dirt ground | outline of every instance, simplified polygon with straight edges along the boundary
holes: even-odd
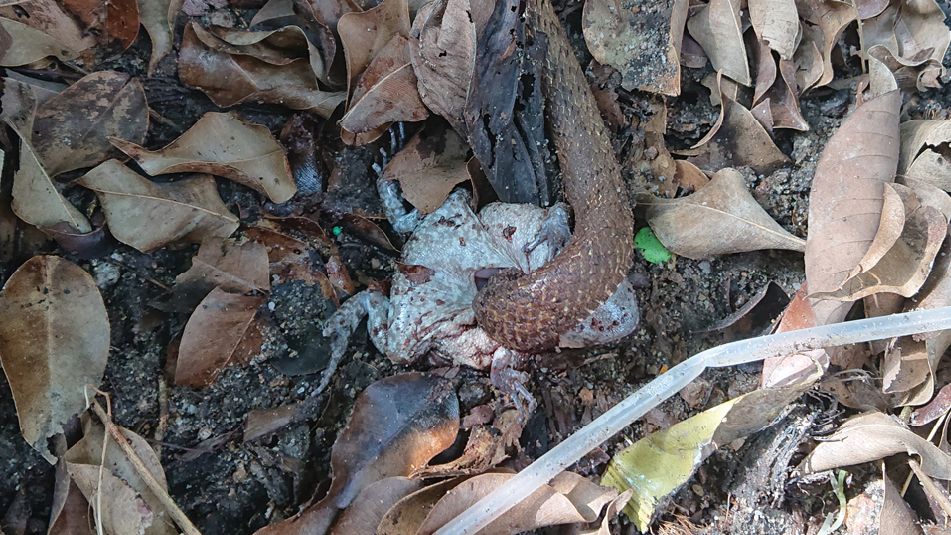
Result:
[[[274,317],[261,355],[244,368],[228,368],[215,384],[201,391],[169,385],[163,372],[169,345],[188,315],[157,311],[176,275],[186,270],[195,249],[186,248],[145,255],[117,243],[111,255],[89,261],[72,258],[95,277],[110,313],[113,346],[102,390],[111,393],[115,421],[160,445],[172,496],[206,535],[241,535],[295,512],[298,505],[327,487],[329,450],[358,393],[373,381],[404,370],[382,357],[363,336],[354,341],[329,390],[308,405],[309,418],[260,439],[244,443],[241,430],[248,411],[305,400],[317,384],[325,353],[319,329],[332,308],[317,288],[297,282],[274,286],[268,306]],[[643,313],[636,333],[616,347],[538,356],[531,373],[540,408],[523,435],[526,459],[554,444],[672,365],[723,340],[720,333],[703,330],[735,311],[772,280],[791,295],[803,280],[802,256],[793,252],[765,251],[694,261],[681,258],[660,267],[638,258],[632,273]],[[834,499],[829,485],[789,482],[786,462],[795,457],[798,444],[821,431],[840,414],[829,399],[805,396],[779,425],[715,453],[660,520],[667,533],[685,533],[704,525],[707,533],[788,533],[822,521]],[[797,236],[806,237],[809,186],[821,150],[853,103],[852,89],[822,90],[803,98],[802,110],[812,129],[808,133],[778,134],[777,144],[794,163],[765,177],[744,172],[754,196],[778,222]],[[0,515],[15,503],[29,509],[29,533],[45,533],[52,491],[53,468],[21,438],[9,386],[0,379]],[[576,467],[582,474],[597,475],[610,454],[633,440],[756,387],[759,368],[752,366],[708,372],[690,391],[667,402]],[[201,92],[179,85],[174,76],[174,62],[165,61],[162,74],[144,81],[150,104],[165,121],[155,129],[146,146],[162,146],[214,107]],[[686,69],[683,97],[668,99],[668,145],[685,149],[702,136],[718,115],[699,81],[708,71]],[[644,162],[644,134],[634,126],[618,131],[615,146],[632,191],[653,191],[657,184]],[[335,238],[351,273],[381,278],[393,268],[395,257],[344,232]],[[941,91],[917,96],[907,103],[902,119],[951,117],[951,83]],[[455,376],[463,413],[495,395],[484,373],[459,369]],[[322,150],[351,166],[352,176],[370,177],[368,149],[349,149],[330,139],[328,127]],[[261,213],[261,202],[246,191],[220,181],[221,197],[247,220]],[[624,113],[643,125],[653,96],[616,88]],[[263,106],[241,106],[239,111],[276,129],[290,116],[285,110]],[[105,67],[144,76],[145,51],[135,48]],[[580,5],[571,4],[566,21],[580,47]],[[637,532],[623,519],[620,533]],[[4,279],[14,266],[0,266]],[[328,213],[325,229],[336,223]]]

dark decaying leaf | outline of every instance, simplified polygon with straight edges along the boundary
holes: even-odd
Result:
[[[459,427],[459,406],[452,384],[445,379],[417,373],[406,373],[385,378],[371,385],[358,396],[348,425],[338,436],[331,453],[333,481],[327,495],[319,502],[308,507],[297,516],[258,530],[257,535],[281,535],[322,533],[327,530],[339,511],[348,507],[362,490],[374,482],[393,476],[407,476],[453,443]]]
[[[719,330],[725,330],[727,341],[741,337],[755,336],[762,330],[771,328],[773,320],[777,318],[790,302],[790,298],[777,283],[770,281],[767,285],[755,294],[736,311],[707,328],[704,332]]]
[[[175,384],[199,389],[212,383],[226,366],[246,364],[260,349],[263,338],[255,322],[258,310],[265,300],[265,296],[253,295],[249,296],[227,291],[217,286],[198,305],[186,324],[182,336],[175,373]]]
[[[764,249],[783,249],[802,251],[804,246],[803,240],[791,234],[772,219],[750,194],[743,178],[736,170],[727,168],[716,173],[708,184],[689,196],[673,199],[652,199],[640,204],[648,206],[648,222],[665,247],[674,253],[694,259],[706,258],[711,256]]]
[[[266,102],[284,106],[291,109],[312,111],[324,117],[329,117],[345,98],[342,92],[320,90],[317,77],[308,58],[300,58],[286,65],[274,64],[243,53],[233,53],[233,46],[190,21],[185,28],[178,60],[180,77],[183,83],[202,90],[219,106],[228,107],[249,101]]]
[[[440,206],[457,185],[470,179],[467,166],[468,146],[455,131],[447,128],[428,128],[413,137],[407,144],[387,165],[384,170],[384,178],[399,181],[404,198],[425,215],[430,213]]]
[[[612,66],[621,73],[623,87],[628,90],[635,89],[672,96],[680,95],[680,52],[688,10],[688,0],[676,0],[659,4],[655,7],[626,8],[610,0],[589,0],[583,4],[582,28],[586,44],[594,57],[599,63]],[[668,25],[658,28],[659,23]]]
[[[139,175],[115,160],[108,160],[90,171],[76,182],[95,192],[101,203],[111,233],[119,241],[144,252],[150,251],[172,242],[183,240],[198,243],[208,238],[227,238],[238,226],[238,218],[230,213],[218,194],[214,178],[208,175],[198,175],[169,183],[155,183]]]
[[[99,34],[101,42],[117,44],[121,50],[125,50],[132,45],[138,35],[140,23],[139,10],[136,0],[111,0],[105,3],[98,0],[61,0],[63,7],[84,25],[86,32]]]
[[[55,256],[35,256],[10,276],[0,293],[0,310],[6,311],[0,319],[0,362],[12,392],[22,433],[27,442],[52,463],[56,460],[47,449],[47,438],[63,431],[63,424],[85,407],[85,394],[87,385],[99,386],[105,368],[109,351],[109,322],[104,303],[92,277],[73,263]]]
[[[161,149],[151,151],[131,142],[113,138],[112,143],[136,161],[149,175],[184,172],[209,173],[232,180],[266,195],[272,202],[283,203],[293,197],[297,188],[284,150],[265,126],[246,121],[232,113],[208,112],[182,135]]]
[[[134,143],[143,143],[149,125],[149,113],[144,90],[140,82],[126,74],[113,71],[100,71],[84,77],[60,93],[48,99],[37,108],[32,131],[32,142],[37,155],[47,172],[53,176],[76,169],[94,166],[110,158],[121,158],[123,154],[110,144],[108,137],[112,136]]]
[[[884,202],[884,185],[894,180],[898,159],[899,135],[898,113],[901,101],[899,91],[892,91],[867,101],[850,115],[830,139],[823,152],[817,167],[810,194],[809,217],[810,228],[805,251],[806,276],[811,293],[836,292],[865,255],[877,232]]]

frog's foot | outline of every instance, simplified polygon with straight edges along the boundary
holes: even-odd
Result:
[[[496,388],[511,398],[519,414],[520,420],[523,424],[527,422],[537,405],[536,400],[526,386],[530,378],[528,374],[516,369],[523,359],[523,355],[507,348],[500,348],[494,355],[490,370],[490,380]]]
[[[317,396],[328,386],[348,347],[351,338],[365,316],[368,317],[368,329],[371,340],[378,348],[383,348],[388,324],[389,301],[380,291],[370,289],[359,292],[343,303],[331,316],[324,325],[323,335],[329,339],[330,357],[317,388],[312,392],[311,396]]]
[[[544,243],[548,243],[552,251],[553,255],[558,253],[565,245],[571,237],[571,231],[569,223],[569,219],[570,215],[568,206],[564,203],[558,202],[547,210],[538,235],[530,242],[525,245],[524,252],[527,254],[531,253],[536,248]]]
[[[422,215],[414,208],[410,208],[402,195],[399,185],[396,180],[387,178],[384,171],[391,158],[405,145],[405,129],[402,122],[397,122],[389,129],[390,137],[389,150],[381,147],[379,161],[372,164],[372,168],[377,176],[377,190],[383,204],[385,216],[395,231],[402,236],[412,233],[422,219]]]

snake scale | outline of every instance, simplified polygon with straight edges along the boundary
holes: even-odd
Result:
[[[586,79],[549,0],[529,0],[526,12],[527,27],[535,33],[547,35],[548,53],[542,71],[542,86],[546,101],[546,112],[561,171],[565,196],[574,211],[575,226],[572,238],[554,259],[532,273],[503,272],[491,278],[476,296],[473,304],[479,325],[493,338],[507,347],[524,351],[541,351],[556,347],[560,335],[577,324],[612,295],[631,267],[633,252],[633,214],[608,133]]]

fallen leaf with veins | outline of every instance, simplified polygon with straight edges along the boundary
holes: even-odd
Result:
[[[54,176],[67,171],[94,166],[110,158],[119,158],[123,154],[110,144],[108,137],[115,137],[134,143],[143,143],[149,125],[149,113],[144,89],[140,82],[126,74],[114,71],[99,71],[83,77],[57,95],[51,97],[37,107],[32,130],[32,142],[37,155],[49,174]]]
[[[951,457],[926,439],[919,436],[888,415],[876,411],[850,418],[840,426],[838,430],[815,447],[800,464],[799,469],[805,474],[812,474],[839,467],[850,466],[883,459],[899,453],[906,453],[920,456],[922,470],[930,476],[941,480],[951,480]]]
[[[351,506],[344,510],[329,532],[330,535],[341,535],[377,533],[377,528],[387,511],[401,499],[419,490],[423,487],[422,481],[401,476],[394,476],[377,481],[365,487],[354,500]]]
[[[160,61],[173,50],[174,42],[174,22],[184,0],[138,0],[139,13],[142,25],[148,34],[151,42],[151,49],[148,67],[148,75],[152,75]]]
[[[792,60],[799,41],[800,33],[800,22],[795,0],[749,0],[749,17],[756,35],[785,60]]]
[[[852,301],[874,294],[884,292],[893,293],[908,297],[914,296],[925,281],[947,232],[951,208],[946,194],[941,193],[944,197],[946,214],[938,207],[929,205],[907,186],[886,183],[883,192],[883,201],[878,228],[863,257],[840,284],[838,290],[831,292],[813,291],[812,296]]]
[[[175,385],[197,388],[206,387],[213,383],[226,366],[245,364],[260,351],[263,340],[260,330],[254,323],[258,310],[267,298],[263,296],[232,293],[219,286],[212,290],[198,305],[186,324],[182,335],[175,372]]]
[[[120,533],[121,522],[128,521],[124,517],[127,512],[110,515],[110,511],[122,511],[126,504],[116,502],[128,498],[127,486],[132,492],[133,501],[137,506],[132,518],[141,519],[143,524],[148,524],[143,535],[173,535],[178,533],[161,502],[145,483],[127,456],[110,437],[105,437],[106,431],[102,425],[86,417],[83,427],[83,437],[66,452],[64,457],[69,473],[79,473],[80,489],[93,510],[98,509],[97,502],[102,502],[102,514],[107,532]],[[148,471],[166,491],[168,486],[160,458],[144,438],[128,429],[118,426],[118,430],[125,437]],[[105,477],[115,478],[122,486],[114,482],[104,485],[104,489],[122,488],[118,496],[105,491],[101,496],[97,495],[96,488],[85,482],[86,474],[94,470],[98,472],[101,466]]]
[[[742,30],[739,0],[712,0],[699,9],[687,20],[687,27],[694,40],[699,43],[710,60],[714,70],[748,87],[752,82]]]
[[[428,214],[440,207],[457,184],[470,180],[467,164],[468,145],[454,130],[447,128],[423,129],[408,142],[406,146],[385,166],[383,173],[384,179],[398,180],[404,197],[409,202],[423,214]]]
[[[361,145],[374,141],[387,130],[392,123],[398,121],[421,121],[430,114],[419,95],[417,79],[411,62],[410,41],[401,35],[395,35],[375,57],[362,73],[353,90],[348,109],[340,121],[342,139],[348,144]]]
[[[427,3],[419,12],[413,22],[410,58],[417,81],[417,88],[421,99],[430,110],[446,119],[457,132],[467,132],[464,115],[469,88],[474,75],[477,39],[475,24],[471,18],[470,0],[448,0],[444,3],[438,2]]]
[[[32,87],[24,83],[8,78],[3,78],[3,94],[0,100],[0,119],[9,125],[20,137],[20,167],[14,174],[12,190],[13,200],[10,206],[16,215],[25,222],[42,229],[64,223],[79,233],[91,232],[92,227],[86,217],[62,196],[57,185],[38,159],[31,142],[31,136],[37,103]]]
[[[714,126],[713,134],[709,133],[694,146],[704,148],[699,155],[691,157],[689,160],[700,168],[711,172],[726,167],[737,166],[748,166],[758,173],[767,174],[788,162],[788,158],[778,149],[763,126],[747,108],[725,96],[722,101],[722,124]]]
[[[468,479],[464,476],[445,480],[431,484],[400,499],[385,513],[377,527],[377,535],[415,535],[433,507],[446,493]]]
[[[675,199],[656,199],[639,203],[648,207],[648,222],[663,245],[676,254],[698,260],[716,255],[767,249],[804,250],[805,242],[784,229],[769,216],[751,195],[741,174],[735,170],[727,168],[717,172],[707,184],[691,195]]]
[[[832,52],[838,42],[840,33],[851,23],[856,20],[857,12],[853,6],[843,2],[828,2],[824,0],[797,0],[797,7],[800,18],[817,27],[822,37],[821,43],[817,42],[816,46],[819,51],[823,64],[822,73],[818,80],[811,87],[823,87],[833,80],[834,74],[832,63]]]
[[[240,243],[231,239],[210,238],[203,241],[188,270],[176,277],[170,300],[175,311],[190,311],[216,286],[228,292],[243,293],[270,290],[268,249],[262,244],[255,241],[247,241]]]
[[[619,71],[622,77],[621,86],[628,90],[639,90],[671,96],[679,96],[681,90],[680,53],[688,11],[688,0],[680,0],[658,4],[654,7],[639,6],[635,9],[609,0],[590,0],[584,3],[582,18],[582,29],[586,44],[593,57],[601,64],[610,65]],[[667,22],[667,27],[657,27],[661,20]],[[650,42],[655,38],[665,40],[659,43]]]
[[[867,101],[844,120],[836,133],[829,139],[817,165],[810,195],[809,218],[810,228],[805,251],[806,277],[812,293],[835,293],[866,254],[877,232],[881,216],[885,184],[893,182],[898,160],[899,132],[898,115],[901,99],[899,91],[893,91]]]
[[[385,378],[370,385],[357,398],[348,425],[338,436],[331,451],[332,483],[325,497],[293,517],[258,530],[255,535],[287,535],[299,533],[324,533],[340,511],[351,505],[360,492],[374,482],[393,476],[407,476],[451,445],[455,440],[459,424],[459,407],[452,383],[444,379],[417,373],[404,373]]]
[[[93,517],[102,518],[102,529],[107,533],[124,533],[149,534],[155,520],[151,511],[141,497],[125,482],[111,473],[103,470],[98,466],[83,464],[68,464],[67,468],[71,477],[94,510]]]
[[[9,67],[30,64],[50,56],[54,56],[65,61],[75,59],[82,52],[96,44],[95,39],[83,33],[76,22],[62,8],[55,0],[26,0],[13,5],[9,2],[0,3],[0,29],[7,33],[16,45],[0,50],[0,66]]]
[[[238,228],[238,218],[231,214],[219,196],[214,179],[207,175],[198,175],[169,183],[155,183],[139,175],[115,160],[109,160],[91,170],[76,183],[95,192],[100,201],[111,233],[119,241],[144,253],[181,240],[199,243],[207,238],[227,238]]]
[[[302,57],[285,65],[276,65],[249,55],[235,51],[233,46],[191,21],[186,25],[181,44],[178,61],[180,80],[187,85],[201,90],[219,106],[228,107],[251,101],[266,102],[297,110],[312,111],[328,119],[345,99],[343,92],[321,90],[310,60]]]
[[[208,112],[178,138],[159,150],[151,151],[133,143],[115,138],[111,139],[113,144],[136,161],[146,173],[152,176],[169,173],[189,172],[213,174],[239,183],[263,194],[276,203],[283,203],[292,198],[297,190],[295,182],[284,150],[265,126],[246,121],[233,113]]]
[[[341,15],[337,25],[337,29],[345,54],[348,85],[348,92],[353,93],[360,75],[365,71],[376,56],[387,47],[389,42],[398,35],[408,39],[411,27],[407,0],[384,0],[374,8],[361,12],[352,12]]]
[[[796,386],[754,391],[718,405],[666,429],[648,435],[614,455],[602,476],[601,483],[621,491],[633,490],[633,496],[623,510],[641,531],[646,530],[658,506],[688,481],[703,461],[719,447],[770,425],[788,405],[808,389],[809,385]]]
[[[481,531],[487,534],[502,534],[526,532],[545,527],[566,524],[582,524],[596,521],[604,509],[618,497],[619,491],[599,486],[579,475],[569,472],[561,472],[547,484],[543,485],[528,497]],[[512,478],[515,474],[499,473],[487,473],[467,479],[446,492],[432,508],[416,533],[432,533],[496,488]]]
[[[104,373],[109,352],[110,326],[104,303],[92,277],[73,263],[55,256],[35,256],[19,267],[6,282],[0,294],[0,310],[8,311],[0,320],[0,362],[12,392],[21,431],[25,440],[52,464],[57,461],[47,449],[47,438],[63,431],[65,423],[86,406],[84,393],[87,385],[98,386]]]

